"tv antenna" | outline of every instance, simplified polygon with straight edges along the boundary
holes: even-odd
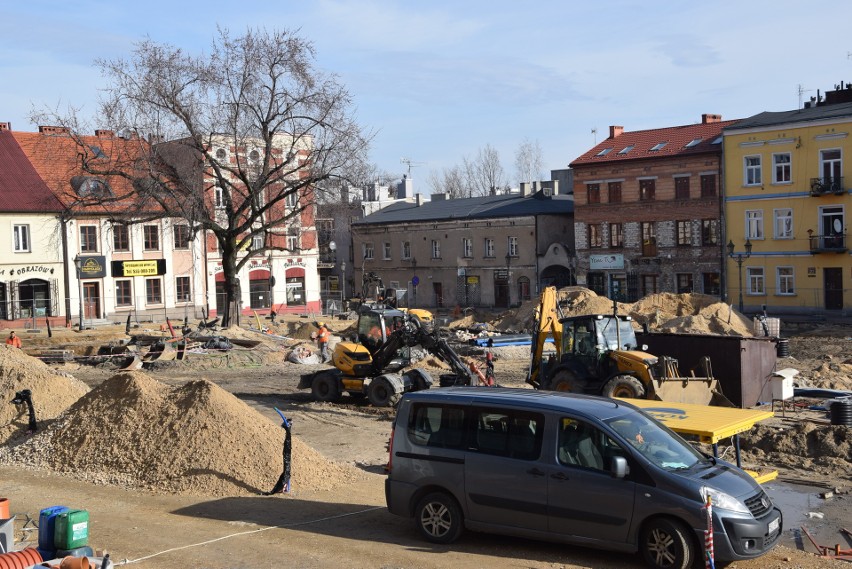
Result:
[[[813,89],[804,89],[803,85],[802,84],[798,84],[797,90],[798,94],[798,108],[801,109],[802,107],[802,100],[804,93],[813,91]]]
[[[411,178],[411,168],[423,165],[423,162],[419,162],[411,160],[410,158],[402,157],[399,162],[407,165],[408,171],[408,177]]]
[[[591,129],[591,133],[594,137],[594,145],[596,145],[596,141],[597,129],[598,128],[594,127]]]

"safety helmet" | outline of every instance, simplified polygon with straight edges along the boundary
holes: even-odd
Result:
[[[325,327],[325,322],[319,322],[319,327]]]

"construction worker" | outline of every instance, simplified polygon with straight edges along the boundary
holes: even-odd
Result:
[[[327,348],[328,344],[331,334],[327,328],[324,322],[320,322],[319,327],[316,338],[320,351],[320,355],[323,362],[326,362],[328,359]]]
[[[19,337],[17,337],[16,333],[13,329],[10,334],[6,341],[6,345],[12,346],[20,349],[22,346],[21,341]]]

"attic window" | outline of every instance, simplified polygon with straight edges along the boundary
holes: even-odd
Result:
[[[106,158],[106,156],[100,147],[94,145],[90,145],[89,147],[95,158]]]
[[[251,150],[249,154],[249,159],[253,162],[259,162],[260,158],[260,154],[258,150],[254,149],[256,150]]]
[[[76,176],[71,178],[71,185],[77,195],[82,198],[101,198],[115,196],[107,181],[98,178],[86,176]]]
[[[665,147],[667,144],[667,142],[660,142],[652,147],[649,151],[658,151]]]
[[[634,147],[636,145],[631,145],[627,146],[618,152],[619,155],[624,155],[631,151]]]
[[[685,145],[685,148],[690,148],[695,146],[699,144],[703,139],[701,138],[696,138],[691,141]]]
[[[216,159],[220,161],[226,160],[225,159],[227,155],[227,154],[225,150],[221,148],[220,148],[216,150],[215,155]]]
[[[723,140],[723,136],[720,135],[719,137],[714,140],[713,140],[711,144],[716,145],[721,144]]]
[[[595,155],[598,156],[604,156],[611,152],[614,149],[612,148],[605,148]]]

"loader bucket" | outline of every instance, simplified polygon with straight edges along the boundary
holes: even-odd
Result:
[[[655,381],[653,398],[662,401],[729,407],[734,406],[722,393],[717,380],[704,378],[669,378]]]
[[[174,347],[172,342],[167,341],[162,343],[162,349],[159,349],[159,345],[152,346],[152,348],[143,358],[143,362],[162,361],[168,361],[175,360],[177,356],[177,352]]]
[[[130,361],[127,365],[120,369],[122,371],[126,371],[137,370],[142,369],[143,363],[142,359],[136,354]]]

